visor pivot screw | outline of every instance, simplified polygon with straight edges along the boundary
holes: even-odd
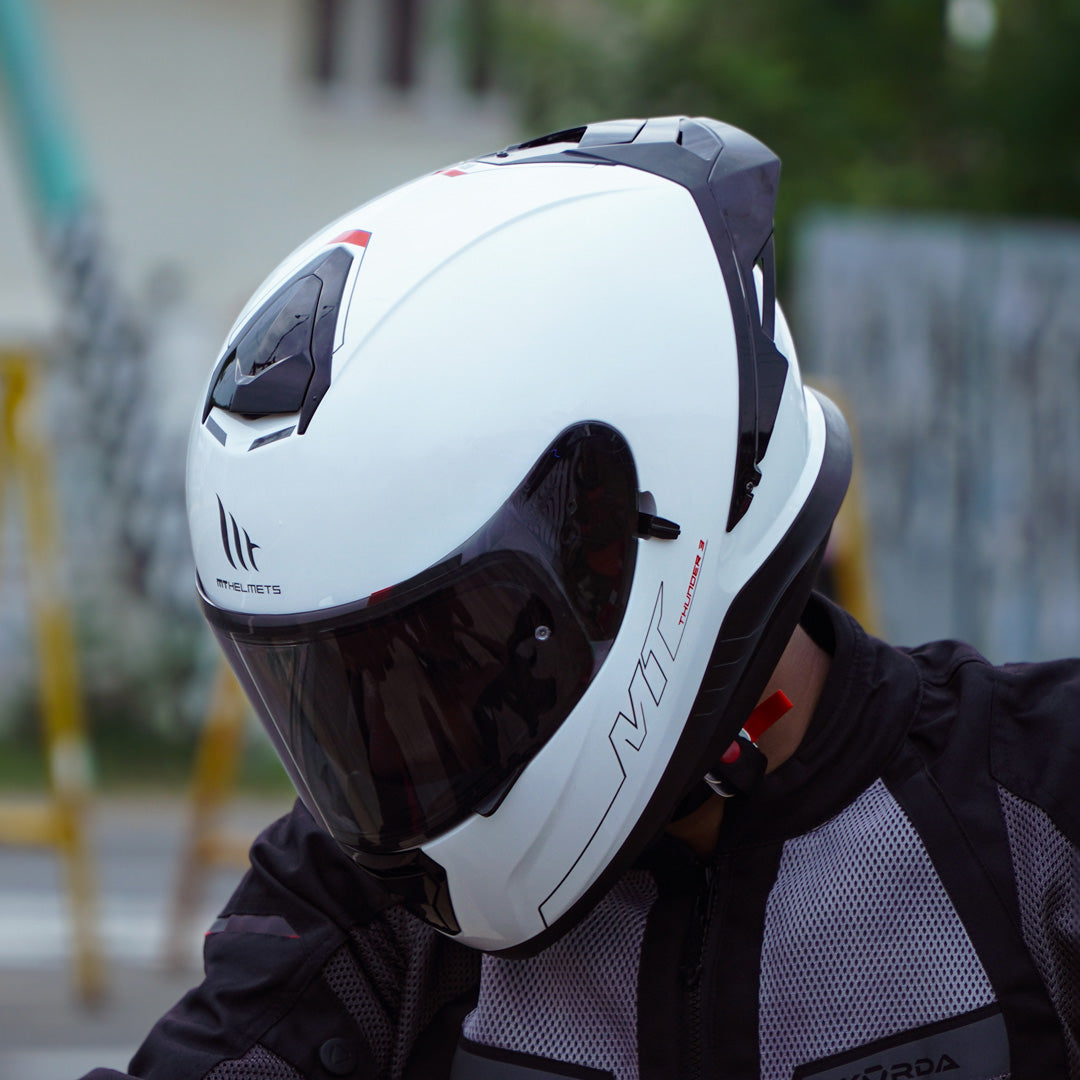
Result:
[[[535,628],[534,635],[536,640],[542,642],[546,641],[550,638],[552,633],[551,628],[545,625],[540,625]]]

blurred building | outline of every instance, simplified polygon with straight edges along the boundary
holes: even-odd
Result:
[[[62,100],[70,110],[70,128],[99,197],[124,280],[136,293],[162,272],[182,284],[192,305],[222,331],[263,275],[314,229],[381,190],[433,168],[504,145],[512,136],[508,109],[491,95],[474,95],[461,43],[464,0],[379,2],[358,0],[38,0]],[[0,136],[0,219],[5,223],[0,254],[0,334],[37,334],[53,326],[53,301],[10,140]]]

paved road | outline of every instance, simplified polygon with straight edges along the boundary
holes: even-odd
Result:
[[[200,978],[199,949],[203,931],[238,879],[239,870],[216,871],[209,876],[199,916],[185,942],[189,960],[181,971],[168,971],[162,962],[187,808],[179,800],[110,800],[96,808],[94,837],[101,885],[101,925],[108,958],[109,997],[103,1005],[91,1011],[76,1002],[69,964],[70,924],[59,862],[51,852],[0,848],[0,1080],[75,1080],[95,1064],[123,1068],[153,1020]],[[279,801],[237,803],[227,815],[230,833],[249,838],[287,806]]]

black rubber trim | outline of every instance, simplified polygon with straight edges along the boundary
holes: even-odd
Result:
[[[734,600],[724,620],[686,726],[688,732],[702,732],[705,743],[686,775],[686,788],[679,797],[683,801],[696,790],[698,804],[712,793],[700,779],[721,757],[756,704],[784,650],[811,594],[833,521],[846,492],[851,470],[852,454],[849,430],[835,405],[822,395],[814,393],[823,410],[826,428],[826,444],[822,464],[812,492],[783,540]],[[686,733],[675,752],[682,756]],[[694,751],[690,742],[684,754],[688,760]]]
[[[462,1036],[453,1060],[450,1072],[450,1080],[614,1080],[612,1072],[571,1063],[561,1062],[526,1053],[512,1051],[477,1043]]]
[[[672,819],[672,811],[700,780],[711,763],[720,757],[756,703],[795,626],[811,592],[821,552],[847,488],[851,467],[851,444],[848,429],[835,404],[809,389],[822,405],[827,437],[822,462],[815,484],[792,525],[767,559],[734,599],[718,633],[706,677],[666,771],[645,810],[614,858],[574,905],[546,929],[528,941],[493,954],[515,959],[532,956],[562,935],[601,898]]]

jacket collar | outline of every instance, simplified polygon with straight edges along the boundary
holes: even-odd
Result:
[[[868,635],[849,614],[816,593],[811,599],[801,621],[804,629],[834,658],[808,731],[793,756],[762,780],[751,796],[733,799],[727,807],[717,852],[721,853],[748,846],[779,842],[808,832],[838,814],[878,777],[901,743],[916,714],[921,694],[921,681],[914,661],[904,652]]]

